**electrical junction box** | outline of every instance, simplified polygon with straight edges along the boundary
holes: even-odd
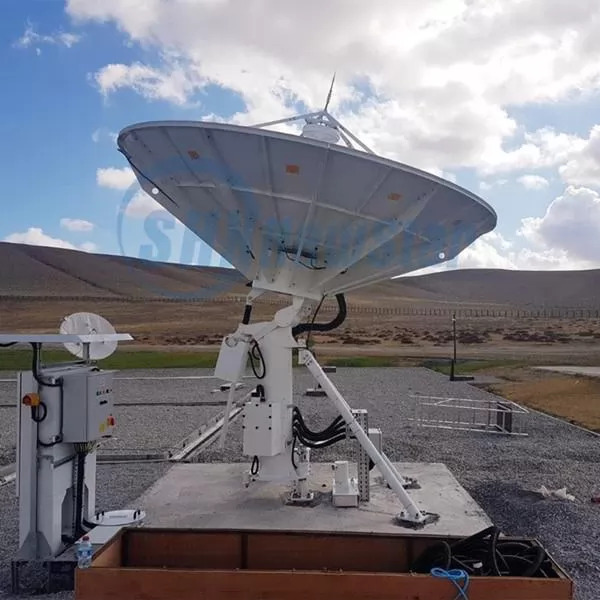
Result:
[[[370,440],[375,446],[379,453],[383,452],[382,447],[383,446],[382,439],[382,430],[379,428],[368,428],[368,436]]]
[[[335,507],[358,507],[359,503],[359,493],[356,479],[350,476],[349,465],[348,461],[336,461],[333,466],[334,476],[332,490],[332,502]]]
[[[111,437],[115,422],[113,410],[113,389],[114,373],[110,371],[94,371],[74,372],[63,375],[63,422],[62,427],[63,441],[69,443],[82,443],[95,441],[107,437]]]
[[[241,380],[245,371],[248,358],[248,350],[249,346],[248,342],[237,339],[233,336],[226,336],[223,340],[221,346],[215,369],[215,377],[232,383]]]
[[[266,401],[253,400],[246,403],[243,415],[243,451],[246,456],[274,456],[285,451],[285,440],[282,434],[281,413],[282,407],[281,403],[270,403]]]

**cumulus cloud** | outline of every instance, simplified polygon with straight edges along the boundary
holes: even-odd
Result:
[[[91,232],[94,228],[94,224],[86,220],[80,219],[64,218],[60,220],[60,225],[65,229],[72,232]]]
[[[553,201],[543,217],[531,217],[523,219],[518,233],[520,241],[525,241],[527,245],[511,241],[496,230],[482,236],[451,261],[417,271],[409,275],[419,275],[456,269],[483,268],[517,270],[562,270],[600,268],[600,195],[591,189],[570,187],[564,193]]]
[[[570,159],[563,165],[559,169],[560,176],[566,183],[583,186],[600,187],[600,125],[596,125],[591,130],[588,139],[583,142],[576,153],[572,153]]]
[[[50,34],[41,34],[36,31],[32,23],[28,22],[26,25],[25,31],[21,37],[13,44],[13,47],[24,49],[34,47],[38,55],[42,54],[40,46],[45,45],[58,45],[70,48],[81,41],[81,36],[70,32],[57,32]]]
[[[300,106],[321,107],[332,73],[337,70],[337,82],[331,110],[377,152],[430,170],[474,166],[488,173],[559,165],[579,141],[575,136],[549,130],[526,132],[506,108],[566,98],[600,88],[600,47],[596,33],[600,5],[590,0],[574,3],[567,0],[541,0],[492,2],[448,0],[371,1],[335,0],[326,3],[310,0],[296,5],[269,0],[234,4],[226,0],[186,1],[147,0],[142,11],[137,0],[67,0],[67,12],[75,21],[113,23],[130,41],[156,50],[161,59],[153,64],[107,64],[94,75],[94,81],[105,95],[127,87],[150,99],[167,100],[179,105],[191,101],[209,83],[237,92],[247,108],[230,120],[249,124],[292,114]]]
[[[97,246],[90,242],[86,242],[78,246],[64,240],[50,236],[44,232],[42,228],[30,227],[24,232],[15,232],[5,237],[4,241],[9,242],[40,246],[52,247],[75,250],[81,250],[89,252],[93,252],[97,250]]]
[[[532,244],[547,251],[554,250],[561,252],[575,263],[582,265],[595,266],[600,264],[600,195],[592,189],[582,187],[568,186],[564,193],[551,202],[543,217],[532,217],[523,219],[519,234]]]
[[[548,187],[549,183],[547,179],[541,176],[537,175],[529,174],[521,176],[516,180],[526,189],[531,190],[541,190]]]
[[[108,168],[98,168],[96,174],[96,181],[99,186],[122,191],[127,190],[136,180],[134,173],[129,167],[119,168],[110,167]]]
[[[182,105],[186,103],[193,91],[202,88],[205,82],[202,78],[193,76],[198,73],[193,69],[186,70],[183,66],[170,64],[168,68],[157,69],[137,63],[131,65],[117,64],[110,64],[105,66],[94,75],[95,80],[103,94],[107,95],[122,88],[130,88],[147,98],[153,100],[159,99],[169,101],[175,104]]]
[[[487,268],[514,269],[515,265],[508,256],[508,251],[512,244],[500,234],[493,231],[476,240],[472,245],[467,248],[457,257],[456,264],[457,268]]]

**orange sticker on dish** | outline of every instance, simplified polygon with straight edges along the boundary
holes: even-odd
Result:
[[[195,160],[199,159],[199,154],[197,151],[193,150],[188,150],[188,155],[189,155],[191,159]]]
[[[388,195],[388,199],[393,201],[397,201],[401,199],[401,195],[393,192]]]
[[[286,172],[290,174],[299,174],[299,165],[289,164],[287,165],[286,166]]]

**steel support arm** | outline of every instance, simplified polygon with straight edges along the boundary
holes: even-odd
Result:
[[[419,509],[403,487],[403,482],[393,465],[380,453],[355,418],[350,407],[324,371],[312,353],[305,349],[299,349],[300,361],[308,368],[335,406],[344,420],[373,462],[379,469],[386,481],[399,498],[404,508],[402,517],[405,521],[417,524],[423,524],[428,522],[428,516]]]

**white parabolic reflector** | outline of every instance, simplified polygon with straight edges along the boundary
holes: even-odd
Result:
[[[91,335],[115,335],[116,331],[110,322],[97,314],[85,312],[74,313],[62,319],[59,332],[62,334]],[[117,340],[102,340],[89,343],[89,359],[94,360],[99,360],[109,357],[117,348]],[[69,342],[64,344],[65,348],[72,354],[80,358],[85,358],[84,344],[80,343],[73,343]]]
[[[123,129],[118,138],[119,149],[127,157],[143,190],[253,282],[256,287],[313,298],[344,292],[452,259],[482,235],[494,229],[498,217],[484,200],[447,180],[381,157],[324,141],[256,128],[214,122],[146,122]]]

